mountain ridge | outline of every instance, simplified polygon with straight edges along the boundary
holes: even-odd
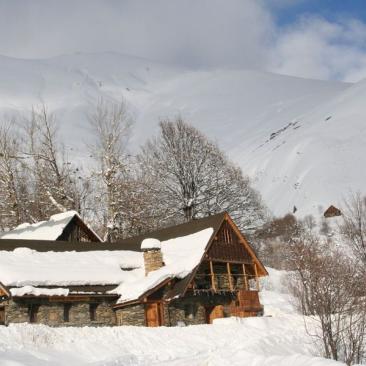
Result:
[[[84,143],[90,140],[91,134],[87,122],[86,114],[98,99],[126,100],[136,121],[130,145],[133,152],[148,138],[156,134],[159,118],[180,115],[215,140],[226,153],[252,177],[255,187],[262,193],[264,200],[274,214],[281,215],[291,211],[296,205],[299,216],[321,213],[320,205],[325,209],[330,204],[339,205],[347,192],[362,190],[362,183],[366,177],[361,169],[355,169],[356,164],[362,165],[362,146],[365,142],[366,133],[362,123],[366,110],[361,101],[366,94],[366,80],[356,84],[348,84],[340,82],[311,80],[252,70],[193,70],[171,66],[137,57],[112,53],[88,54],[81,53],[40,60],[23,60],[0,56],[0,114],[7,116],[28,114],[33,105],[43,102],[56,114],[63,139],[73,148],[74,153],[82,156],[85,152]]]

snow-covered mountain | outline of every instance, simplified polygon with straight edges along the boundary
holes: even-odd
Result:
[[[355,84],[347,84],[339,82],[309,80],[249,70],[228,70],[194,71],[170,66],[139,58],[112,53],[98,54],[77,54],[42,60],[23,60],[0,57],[0,111],[9,119],[14,114],[26,115],[33,105],[43,102],[57,114],[66,143],[74,149],[73,156],[83,155],[86,150],[84,144],[91,139],[86,114],[98,98],[121,100],[122,96],[129,102],[136,119],[136,123],[131,141],[131,149],[135,149],[156,131],[159,118],[180,114],[211,137],[251,176],[272,211],[278,215],[291,211],[295,205],[301,217],[309,213],[319,214],[319,206],[325,208],[331,204],[339,205],[351,190],[366,193],[363,183],[366,179],[365,163],[366,123],[366,81]]]

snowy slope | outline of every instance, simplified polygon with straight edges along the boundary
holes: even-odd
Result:
[[[311,213],[318,214],[318,206],[326,207],[331,203],[337,205],[350,190],[366,190],[362,185],[366,173],[359,168],[365,160],[364,155],[365,132],[363,118],[365,112],[366,82],[353,85],[336,82],[309,80],[249,70],[227,70],[195,71],[182,69],[139,58],[112,53],[98,54],[78,54],[43,60],[16,60],[0,56],[0,110],[8,116],[16,112],[24,115],[33,105],[43,101],[58,115],[62,132],[75,151],[72,156],[85,155],[84,143],[91,139],[85,114],[99,97],[120,100],[123,96],[129,103],[137,122],[131,142],[132,149],[136,149],[148,137],[157,132],[158,118],[180,114],[217,141],[224,150],[249,174],[255,179],[255,184],[274,213],[281,214],[289,212],[295,204],[301,216]]]
[[[146,366],[155,365],[178,366],[223,366],[227,365],[268,366],[286,366],[290,365],[303,366],[322,366],[341,365],[343,364],[317,357],[317,347],[305,331],[303,318],[295,312],[281,282],[284,273],[269,268],[270,277],[266,281],[261,301],[266,305],[266,313],[273,316],[269,317],[238,319],[234,318],[217,319],[213,325],[204,325],[172,328],[114,327],[52,328],[40,325],[27,325],[23,324],[0,327],[0,366],[16,366],[35,365],[71,366],[77,365],[112,366]]]

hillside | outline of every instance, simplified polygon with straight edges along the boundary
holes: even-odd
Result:
[[[172,67],[148,60],[112,53],[98,54],[78,54],[43,60],[23,60],[0,57],[0,111],[9,119],[14,113],[24,117],[34,105],[44,101],[51,110],[56,112],[66,144],[73,148],[72,156],[85,156],[85,145],[90,139],[86,113],[100,97],[119,100],[123,97],[129,102],[136,121],[130,149],[135,149],[156,131],[159,118],[180,114],[211,137],[251,176],[272,211],[276,214],[283,214],[297,207],[300,217],[310,213],[318,214],[320,205],[324,208],[331,204],[339,205],[344,197],[351,191],[364,190],[363,183],[366,177],[366,172],[361,169],[365,159],[363,152],[366,136],[364,120],[365,113],[366,81],[353,85],[336,82],[309,80],[249,70],[228,70],[194,71]]]

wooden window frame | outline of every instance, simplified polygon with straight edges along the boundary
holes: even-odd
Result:
[[[63,306],[63,321],[68,323],[69,321],[70,323],[70,312],[72,305],[71,303],[65,303]]]
[[[188,303],[184,304],[184,313],[185,319],[192,320],[193,320],[196,318],[197,310],[197,305],[193,303]]]
[[[95,321],[97,320],[96,311],[99,304],[97,303],[90,303],[89,306],[89,317],[90,321]]]
[[[0,312],[2,312],[3,319],[2,321],[0,317],[0,325],[5,325],[5,308],[4,306],[0,306]]]
[[[32,323],[37,323],[37,317],[40,305],[38,304],[29,304],[28,307],[28,309],[29,323],[34,324]]]

